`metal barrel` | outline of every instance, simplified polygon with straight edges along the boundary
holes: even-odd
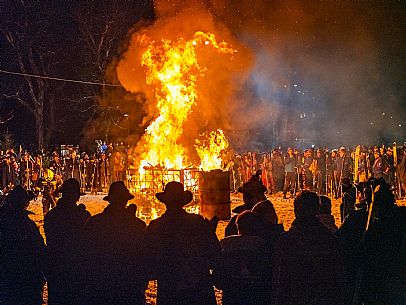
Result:
[[[230,177],[228,171],[214,170],[216,171],[204,172],[199,172],[199,192],[200,214],[207,219],[212,219],[215,215],[221,220],[229,220],[231,216],[230,202]]]

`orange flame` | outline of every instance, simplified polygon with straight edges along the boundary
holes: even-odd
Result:
[[[199,64],[195,49],[210,46],[218,53],[234,54],[236,51],[228,46],[226,42],[218,43],[214,34],[210,33],[196,32],[191,40],[180,38],[175,41],[164,39],[158,43],[143,35],[138,37],[139,43],[147,48],[142,57],[142,64],[145,68],[147,84],[155,87],[155,93],[159,115],[147,128],[143,138],[144,147],[142,149],[140,172],[147,165],[159,165],[169,168],[183,168],[187,160],[186,148],[179,141],[183,131],[183,124],[190,113],[198,98],[197,89],[198,78],[203,76],[207,68]],[[219,157],[220,150],[227,147],[228,143],[222,131],[210,133],[211,140],[205,141],[199,141],[196,148],[201,159],[201,168],[205,170],[220,168]]]
[[[207,138],[202,141],[196,139],[196,149],[201,160],[200,166],[204,171],[208,171],[216,169],[220,169],[222,161],[220,157],[221,151],[228,148],[229,144],[222,130],[218,129],[217,131],[213,131],[207,135],[207,133],[203,136]]]

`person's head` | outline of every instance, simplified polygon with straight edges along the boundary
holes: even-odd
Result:
[[[293,156],[294,152],[292,148],[288,148],[287,152],[289,156]]]
[[[266,225],[270,225],[277,224],[278,222],[277,214],[273,205],[270,200],[264,200],[260,202],[259,202],[253,207],[251,211],[259,216],[264,224]]]
[[[302,191],[294,200],[294,211],[296,219],[305,220],[309,220],[315,217],[317,214],[319,210],[320,206],[320,201],[319,197],[315,192],[307,191]]]
[[[130,217],[135,217],[133,216],[137,217],[137,205],[134,203],[129,204],[126,208],[126,209],[128,213],[129,216],[130,214]]]
[[[337,150],[335,149],[334,148],[331,152],[331,157],[335,158],[337,155]]]
[[[388,185],[383,178],[374,179],[376,178],[370,178],[364,185],[364,191],[365,201],[370,205],[373,199],[374,201],[372,212],[373,216],[381,216],[394,207],[396,202],[395,198]]]
[[[331,199],[324,195],[321,195],[320,198],[320,204],[319,214],[326,214],[330,215],[331,213],[332,204]]]
[[[80,185],[77,179],[73,178],[69,178],[61,185],[60,192],[62,194],[62,198],[66,200],[71,201],[76,203],[79,199],[81,194],[80,189]]]
[[[341,180],[341,184],[345,187],[349,187],[351,185],[351,181],[349,177],[343,177]]]
[[[266,191],[266,187],[258,180],[260,179],[253,180],[255,179],[252,179],[247,182],[243,183],[245,184],[237,190],[243,194],[243,200],[245,205],[250,209],[257,203],[263,200],[266,200],[265,191]]]
[[[386,152],[388,156],[392,156],[393,154],[393,152],[392,148],[388,148]]]
[[[6,198],[6,205],[12,210],[17,212],[20,211],[24,210],[28,207],[29,203],[33,198],[34,200],[34,193],[30,191],[25,190],[22,186],[19,185],[10,191]]]
[[[111,184],[109,190],[108,195],[103,198],[103,200],[107,201],[112,205],[118,206],[124,208],[127,204],[128,200],[130,200],[134,198],[134,196],[133,196],[125,185],[123,181],[116,181]]]
[[[346,153],[346,149],[343,147],[342,146],[339,150],[339,155],[340,157],[344,157]]]
[[[25,153],[23,157],[24,162],[25,161],[29,161],[29,157],[30,157],[28,153]]]
[[[264,227],[264,226],[260,217],[256,214],[248,210],[246,210],[238,215],[236,219],[236,223],[239,235],[245,235],[256,236],[260,234]]]
[[[165,185],[164,191],[156,194],[156,198],[160,201],[166,205],[167,209],[171,210],[176,209],[180,209],[187,204],[193,200],[193,194],[187,190],[185,191],[182,183],[175,181],[171,181]]]

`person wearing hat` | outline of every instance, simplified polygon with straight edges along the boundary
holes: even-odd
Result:
[[[45,244],[43,239],[34,221],[27,216],[32,213],[26,210],[30,202],[34,197],[33,193],[24,189],[23,187],[18,186],[9,192],[5,203],[1,209],[1,229],[0,233],[1,237],[1,289],[0,304],[17,305],[25,304],[28,305],[41,305],[43,300],[42,295],[43,287],[45,283],[44,272]]]
[[[335,161],[335,180],[337,183],[341,183],[344,178],[349,178],[351,183],[353,179],[352,175],[353,169],[353,162],[352,157],[348,155],[346,150],[344,147],[340,147],[339,151],[338,152],[338,156]],[[342,196],[342,190],[338,187],[337,196],[338,197]]]
[[[261,183],[263,182],[254,175],[251,179],[243,184],[244,185],[237,190],[243,194],[243,200],[244,204],[234,208],[232,212],[236,214],[230,220],[225,230],[225,236],[238,235],[238,230],[236,224],[237,215],[246,210],[251,210],[255,204],[261,201],[266,200],[265,191],[266,193],[266,187]]]
[[[283,161],[284,165],[285,175],[284,186],[283,191],[284,199],[286,199],[286,195],[290,189],[290,194],[291,192],[292,196],[295,190],[296,182],[297,160],[295,156],[294,157],[294,152],[292,148],[288,148],[287,153],[284,157]]]
[[[320,149],[317,149],[315,158],[316,170],[314,174],[314,178],[315,184],[314,182],[315,189],[318,194],[326,194],[326,177],[327,173],[326,168],[326,154],[324,149],[322,148],[318,148]]]
[[[236,222],[238,229],[238,235],[228,236],[221,240],[222,252],[216,270],[216,287],[223,291],[222,302],[223,305],[244,305],[248,304],[263,305],[270,304],[272,294],[271,289],[272,270],[271,257],[269,249],[266,240],[262,238],[262,234],[265,228],[265,224],[261,220],[260,216],[256,213],[246,210],[238,215]]]
[[[78,288],[76,279],[79,268],[78,263],[79,249],[79,242],[85,222],[90,216],[89,212],[78,207],[77,203],[81,195],[79,182],[75,178],[71,178],[63,182],[59,191],[63,196],[58,200],[55,208],[51,209],[44,217],[44,228],[47,244],[47,269],[48,291],[48,304],[63,305],[70,305],[75,304],[76,292]]]
[[[343,274],[343,257],[341,245],[338,240],[316,217],[320,207],[320,198],[316,193],[309,191],[303,191],[294,199],[294,210],[295,218],[289,231],[280,236],[275,255],[273,295],[274,293],[274,305],[291,304],[325,304],[334,305],[343,304],[344,281]]]
[[[395,173],[396,167],[394,163],[395,159],[394,161],[393,149],[392,147],[388,147],[384,156],[383,155],[384,165],[383,176],[388,185],[392,186],[390,187],[395,187],[395,181],[396,183],[395,177]]]
[[[84,228],[82,243],[82,264],[83,276],[82,305],[94,305],[127,304],[138,305],[145,304],[145,290],[147,286],[147,248],[145,236],[146,225],[132,213],[126,207],[128,201],[134,198],[122,180],[111,183],[108,194],[103,199],[110,204],[100,213],[91,217],[87,222]]]
[[[361,255],[362,259],[361,266],[363,277],[360,294],[360,303],[377,305],[382,304],[394,305],[401,304],[406,304],[406,207],[397,205],[394,195],[389,186],[382,177],[377,179],[372,178],[368,180],[364,187],[369,191],[366,192],[366,200],[369,205],[369,211],[371,217],[367,221],[367,227],[361,249],[362,251]]]
[[[208,221],[204,220],[202,216],[188,213],[182,207],[193,200],[193,194],[189,191],[185,191],[182,183],[173,181],[166,184],[164,191],[156,194],[156,198],[166,205],[166,211],[162,216],[150,223],[147,229],[147,235],[150,241],[151,247],[150,258],[151,256],[152,278],[158,282],[157,304],[168,304],[187,305],[191,304],[212,305],[216,304],[213,286],[209,273],[221,251],[220,244],[213,229]]]

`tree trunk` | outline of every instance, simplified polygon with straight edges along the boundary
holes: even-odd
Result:
[[[43,107],[39,107],[36,112],[35,120],[36,128],[37,139],[38,147],[39,149],[44,148],[44,116]]]
[[[49,143],[50,143],[55,126],[55,101],[53,96],[51,99],[50,97],[49,105],[47,123],[47,127],[45,131],[45,136],[44,143],[48,148]]]

